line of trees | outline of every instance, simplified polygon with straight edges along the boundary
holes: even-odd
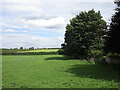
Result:
[[[31,48],[27,48],[30,50],[34,50],[34,47],[29,47]],[[25,48],[21,47],[20,46],[20,50],[23,50]]]
[[[29,50],[27,49],[32,50],[36,48],[32,47],[28,48],[21,47],[19,48],[10,48],[12,51],[12,49],[17,50]],[[4,50],[9,48],[3,48],[2,47],[2,51],[4,49]],[[37,49],[39,49],[38,47]]]
[[[44,48],[46,47],[42,48],[37,48],[31,47],[27,48],[21,47],[19,48],[10,48],[12,51],[12,49],[17,50],[30,50],[43,49],[61,49],[59,48]],[[9,48],[1,48],[1,50],[5,49],[4,50]]]
[[[87,12],[85,11],[80,13],[73,18],[71,19],[69,24],[67,24],[66,28],[65,37],[65,41],[62,45],[61,43],[62,48],[61,53],[67,55],[71,56],[75,58],[84,58],[99,57],[99,56],[102,57],[104,55],[108,56],[107,55],[107,54],[112,53],[111,55],[114,55],[116,52],[118,57],[120,53],[120,1],[115,1],[115,3],[117,6],[115,15],[113,15],[111,21],[112,21],[109,28],[110,28],[108,31],[107,27],[107,23],[102,18],[100,11],[96,12],[95,13],[94,9],[90,10]]]

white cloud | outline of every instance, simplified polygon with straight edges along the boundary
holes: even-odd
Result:
[[[3,34],[2,41],[2,46],[8,48],[21,47],[22,46],[26,48],[33,46],[37,48],[38,47],[42,48],[45,47],[53,48],[55,47],[59,48],[58,47],[60,48],[61,43],[63,43],[64,39],[63,37],[49,38],[51,37],[43,37],[31,35],[21,34]],[[0,42],[1,44],[1,40]]]
[[[29,15],[34,14],[38,15],[43,13],[43,12],[42,8],[41,8],[37,6],[27,6],[24,5],[20,6],[3,6],[2,8],[2,12],[7,13],[5,14],[10,14],[14,16],[17,16],[15,15],[20,16]]]
[[[34,6],[16,6],[9,8],[10,11],[17,12],[33,12],[31,13],[37,12],[41,12],[43,10],[41,8]]]
[[[79,2],[77,1],[82,2],[113,2],[115,0],[83,0],[85,1],[81,0],[73,0],[75,1],[71,0],[58,0],[60,1],[54,0],[1,0],[1,2],[15,2],[19,3],[28,2]]]
[[[5,6],[3,5],[8,6],[14,6],[23,5],[27,6],[31,6],[35,5],[33,6],[40,5],[38,6],[42,5],[44,5],[42,4],[47,2],[48,3],[54,3],[52,4],[60,3],[57,5],[61,4],[64,4],[66,2],[114,2],[114,0],[0,0],[1,4],[1,5]]]
[[[2,31],[9,32],[16,32],[16,30],[10,29],[6,29],[8,30],[4,30]]]
[[[24,33],[29,31],[23,30],[19,31],[21,30],[17,31],[19,30],[9,29],[2,29],[3,32],[23,32]]]
[[[17,3],[22,2],[33,2],[37,0],[1,0],[1,2],[19,2]]]
[[[20,26],[8,24],[4,22],[2,22],[1,24],[0,22],[0,27],[4,27],[11,28],[17,28],[15,29],[22,28]]]
[[[2,5],[9,6],[13,6],[17,5],[15,6],[22,5],[33,5],[31,6],[36,5],[40,5],[41,4],[40,1],[42,0],[2,0],[0,1]],[[38,4],[38,2],[39,2],[39,3]]]
[[[52,0],[45,0],[49,2],[51,1],[52,2],[56,2],[54,1],[59,2],[113,2],[115,0],[58,0],[60,1]],[[42,0],[42,1],[43,1],[44,0]]]
[[[62,27],[63,29],[63,27],[66,23],[64,19],[65,18],[60,16],[58,17],[52,18],[45,20],[47,19],[30,19],[32,20],[21,19],[17,20],[22,23],[23,23],[23,25],[31,26],[35,26],[43,28],[56,28],[54,27],[61,28]]]

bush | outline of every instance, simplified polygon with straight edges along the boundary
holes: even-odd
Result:
[[[103,56],[104,54],[102,50],[92,50],[90,51],[91,55],[89,55],[95,58],[97,58]]]
[[[107,57],[120,57],[120,54],[116,53],[109,53],[108,52]]]
[[[107,56],[106,61],[107,63],[113,65],[113,66],[120,65],[120,54],[116,53],[111,53],[107,54],[106,58]]]
[[[64,49],[59,49],[58,52],[60,55],[64,54]]]
[[[105,62],[106,57],[105,53],[101,50],[92,50],[91,53],[93,55],[91,55],[94,60],[95,63],[100,64],[107,64],[106,60]]]

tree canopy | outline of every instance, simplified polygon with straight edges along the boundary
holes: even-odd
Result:
[[[107,36],[105,44],[105,51],[107,52],[116,53],[120,54],[120,1],[115,1],[115,3],[117,6],[115,10],[116,11],[114,15],[113,15],[111,19],[110,28],[107,34]]]
[[[101,13],[100,15],[100,11],[96,12],[93,9],[89,11],[88,12],[84,11],[80,13],[73,18],[71,19],[69,24],[67,24],[66,28],[65,37],[65,41],[64,45],[62,43],[62,46],[64,46],[64,50],[65,54],[68,55],[72,56],[76,58],[80,58],[82,56],[89,56],[91,48],[92,49],[100,49],[102,46],[101,41],[102,43],[102,39],[101,37],[103,36],[104,28],[106,28],[106,23],[102,18]]]

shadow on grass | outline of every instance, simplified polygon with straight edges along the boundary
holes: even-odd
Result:
[[[120,80],[118,73],[114,71],[111,67],[103,65],[99,65],[95,64],[87,65],[77,64],[79,65],[72,65],[72,68],[69,69],[65,72],[74,73],[75,75],[75,77],[86,78],[99,79],[102,80],[100,79],[105,80],[118,82],[119,78]]]
[[[53,56],[55,57],[51,57],[44,59],[47,60],[71,60],[72,58],[68,56],[63,56],[59,57]]]
[[[70,68],[64,72],[74,73],[75,75],[75,77],[86,78],[90,78],[94,79],[105,80],[119,82],[120,80],[120,76],[119,78],[120,73],[118,76],[118,74],[112,67],[108,65],[94,64],[79,64],[75,65],[72,65],[71,68]],[[58,57],[55,56],[53,57],[46,58],[46,60],[72,60],[74,59],[68,56],[64,56]]]

